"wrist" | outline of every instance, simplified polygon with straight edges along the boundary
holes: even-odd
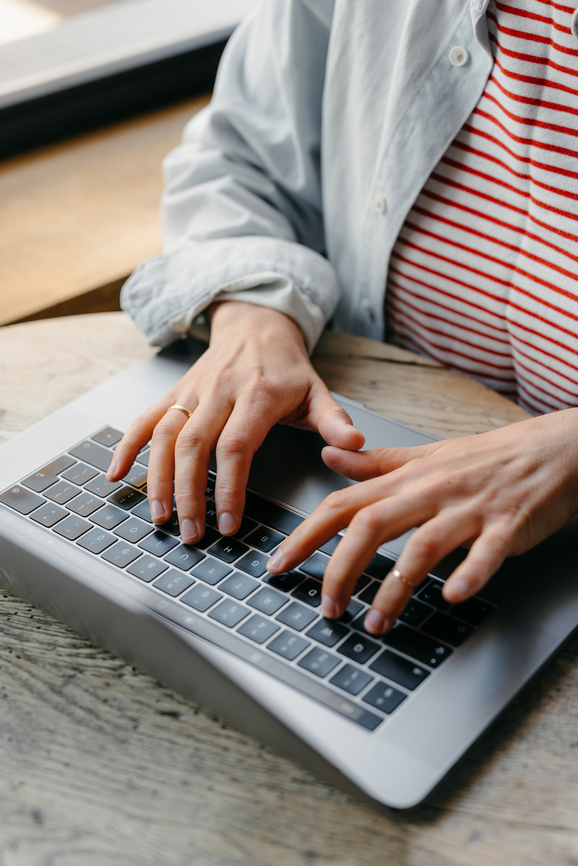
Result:
[[[278,341],[290,341],[293,345],[297,344],[307,356],[304,336],[298,325],[284,313],[268,307],[237,301],[220,301],[212,304],[206,312],[211,324],[211,344],[224,338],[228,338],[233,335],[259,339],[263,343],[270,343]]]

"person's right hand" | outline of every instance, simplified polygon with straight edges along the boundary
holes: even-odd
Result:
[[[300,328],[284,314],[271,309],[240,302],[226,302],[213,307],[210,347],[170,392],[136,419],[118,445],[107,478],[112,481],[122,479],[129,471],[140,450],[151,440],[147,487],[152,517],[155,523],[162,524],[170,518],[173,508],[173,477],[181,534],[184,542],[193,543],[203,537],[205,530],[205,493],[211,452],[216,448],[217,474],[215,497],[219,530],[224,535],[233,535],[240,525],[245,501],[245,489],[253,456],[274,424],[279,422],[318,431],[328,444],[355,451],[364,445],[364,436],[352,426],[351,418],[336,402],[310,363]],[[194,413],[190,419],[178,410],[166,411],[174,404],[180,404]]]

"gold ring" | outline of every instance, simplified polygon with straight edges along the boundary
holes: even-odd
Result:
[[[397,578],[403,585],[413,590],[417,588],[417,585],[412,584],[398,569],[394,569],[391,573],[393,577]]]
[[[174,409],[178,410],[186,415],[188,419],[194,414],[185,407],[179,404],[175,404],[171,406],[166,410],[167,412]]]

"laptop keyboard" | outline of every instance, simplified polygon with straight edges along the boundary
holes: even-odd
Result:
[[[320,616],[321,582],[330,557],[341,537],[335,537],[295,570],[279,576],[266,573],[267,560],[277,547],[305,518],[248,490],[242,525],[233,537],[222,537],[217,530],[214,496],[214,473],[210,473],[206,493],[206,535],[197,545],[182,544],[176,509],[165,526],[153,526],[146,494],[148,447],[140,453],[135,464],[122,482],[109,483],[104,476],[121,433],[108,426],[0,494],[0,502],[148,587],[137,592],[141,602],[198,635],[250,662],[369,730],[376,730],[492,614],[494,607],[477,596],[459,605],[450,605],[442,596],[443,580],[429,576],[416,591],[392,631],[379,638],[366,633],[362,623],[382,581],[395,563],[378,552],[358,581],[345,614],[336,622]]]

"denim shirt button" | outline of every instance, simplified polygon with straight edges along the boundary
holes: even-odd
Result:
[[[377,194],[374,200],[374,204],[376,209],[378,213],[382,214],[382,215],[386,213],[387,209],[387,203],[386,199],[382,194]]]
[[[469,58],[469,54],[467,50],[463,47],[459,46],[455,46],[450,49],[449,55],[449,60],[451,64],[456,67],[460,67],[465,65]]]
[[[573,36],[578,40],[578,9],[576,9],[572,15],[570,29]]]
[[[363,298],[360,305],[363,312],[367,315],[372,319],[374,318],[374,311],[373,306],[368,298]]]

